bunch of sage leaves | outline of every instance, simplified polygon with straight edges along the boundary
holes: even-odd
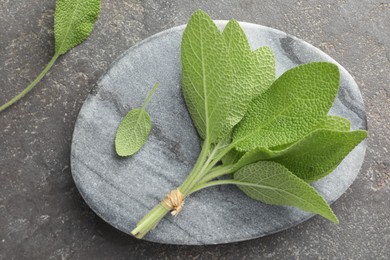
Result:
[[[251,198],[268,204],[293,206],[306,211],[318,214],[336,223],[338,219],[322,196],[309,184],[331,173],[348,153],[367,136],[367,132],[362,130],[350,131],[350,121],[340,117],[327,115],[337,95],[340,82],[340,76],[338,66],[327,62],[315,62],[298,66],[287,71],[276,80],[275,75],[275,62],[272,50],[268,47],[262,47],[252,52],[245,34],[237,21],[231,20],[221,33],[209,16],[200,10],[193,14],[183,34],[181,49],[182,73],[182,91],[187,107],[198,133],[202,140],[202,150],[195,165],[185,181],[178,189],[184,198],[199,190],[217,185],[230,184],[236,185]],[[158,224],[158,223],[171,209],[160,203],[143,218],[131,233],[140,239]],[[217,179],[225,174],[232,178]]]

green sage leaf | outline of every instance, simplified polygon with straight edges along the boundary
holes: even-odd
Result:
[[[253,199],[269,204],[276,205],[293,206],[306,211],[316,213],[338,224],[338,220],[332,210],[323,198],[315,189],[292,173],[286,168],[284,166],[274,162],[258,162],[258,163],[247,165],[234,174],[234,179],[240,182],[236,184],[244,193]]]
[[[54,26],[55,36],[55,48],[56,54],[62,55],[74,47],[86,40],[92,31],[95,22],[99,14],[101,2],[100,0],[56,0],[56,9]]]
[[[198,10],[192,16],[183,34],[181,49],[182,71],[182,85],[183,95],[188,109],[195,126],[200,136],[209,143],[215,143],[225,138],[229,131],[227,131],[229,124],[228,117],[233,96],[232,85],[232,66],[229,58],[227,45],[222,35],[216,26],[210,18],[205,12]]]
[[[260,147],[247,152],[240,152],[234,149],[228,153],[222,161],[225,165],[230,164],[235,164],[232,171],[236,171],[246,165],[263,160],[272,160],[272,158],[279,157],[293,153],[297,147],[302,147],[301,143],[307,143],[307,139],[310,139],[317,134],[313,133],[321,130],[340,131],[348,133],[350,126],[350,120],[336,116],[326,116],[317,124],[315,129],[310,134],[295,142],[268,148]],[[359,142],[355,139],[356,144],[354,146],[350,139],[344,141],[347,145],[346,150],[344,155],[340,155],[340,159],[343,159]],[[333,142],[332,135],[330,138],[324,142],[324,140],[317,140],[314,145],[319,145],[320,148]],[[311,175],[319,176],[323,174],[323,178],[327,173],[317,173]],[[301,174],[297,174],[299,177],[304,176]],[[309,150],[310,150],[310,147],[305,147]],[[337,153],[333,156],[338,156]],[[349,146],[349,151],[347,151]],[[293,173],[295,173],[293,169]]]
[[[237,163],[234,167],[235,171],[244,166],[248,164],[263,160],[269,159],[280,155],[286,153],[287,149],[297,143],[301,141],[305,138],[304,138],[295,142],[285,144],[269,148],[257,148],[252,150],[248,152],[241,152],[234,149],[225,155],[222,159],[222,163],[225,165],[229,165]],[[324,129],[340,131],[349,131],[350,127],[350,121],[344,118],[336,116],[326,116],[317,124],[314,130],[315,131],[319,129]],[[244,157],[241,161],[239,160]]]
[[[351,151],[363,140],[367,137],[367,132],[362,130],[358,130],[350,132],[346,132],[318,129],[299,141],[284,150],[275,151],[265,148],[258,148],[243,154],[241,158],[233,165],[232,172],[236,171],[245,166],[252,163],[265,160],[277,162],[284,165],[293,173],[300,178],[308,182],[316,181],[332,172]]]
[[[333,171],[350,152],[363,140],[367,137],[367,132],[362,130],[347,132],[335,131],[324,129],[318,129],[299,141],[287,148],[283,150],[274,151],[266,148],[258,148],[244,154],[233,166],[232,170],[233,172],[238,170],[246,165],[263,160],[267,160],[277,162],[285,166],[294,174],[307,182],[312,182],[324,177]]]
[[[146,111],[142,109],[134,109],[129,112],[123,120],[119,126],[117,132],[115,140],[115,145],[116,151],[119,156],[128,156],[132,155],[142,148],[146,142],[150,132],[151,128],[151,121],[150,117]]]
[[[272,147],[290,143],[295,141],[302,137],[312,130],[327,113],[332,105],[338,91],[339,85],[339,71],[337,66],[333,64],[325,62],[315,62],[296,67],[286,72],[272,84],[268,91],[254,99],[248,109],[246,114],[239,124],[234,128],[233,135],[233,142],[238,150],[243,151],[249,151],[261,147]]]
[[[229,120],[232,127],[238,123],[243,117],[251,100],[255,97],[266,91],[275,79],[275,64],[272,50],[268,47],[259,48],[256,52],[252,52],[245,34],[238,22],[234,20],[230,20],[224,29],[223,35],[228,47],[228,58],[230,58],[232,64],[233,82],[233,93],[234,99],[231,104],[229,116]],[[231,128],[228,129],[230,132]]]
[[[138,151],[143,147],[147,140],[152,126],[150,116],[145,110],[146,105],[148,104],[151,98],[158,86],[157,82],[148,95],[142,107],[142,108],[132,110],[127,114],[118,127],[115,139],[115,145],[116,151],[118,155],[123,157],[132,155]]]
[[[358,130],[350,132],[344,132],[328,130],[317,130],[312,133],[286,150],[279,152],[280,155],[276,156],[274,155],[270,160],[280,163],[286,167],[297,176],[307,182],[313,182],[331,173],[354,148],[363,140],[367,137],[367,132],[363,130]]]

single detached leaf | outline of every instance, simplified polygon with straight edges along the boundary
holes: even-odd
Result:
[[[60,55],[64,54],[71,49],[86,40],[92,31],[95,22],[99,14],[101,2],[100,0],[56,0],[56,9],[54,26],[55,34],[55,46],[56,54]]]
[[[56,0],[55,27],[55,54],[49,63],[33,82],[17,95],[4,104],[0,106],[0,112],[6,109],[22,98],[38,84],[55,63],[59,56],[65,53],[72,48],[85,40],[89,35],[92,30],[95,21],[98,15],[100,8],[100,0]]]
[[[115,145],[117,154],[121,156],[128,156],[132,155],[142,148],[146,142],[150,132],[151,128],[151,121],[150,117],[147,112],[143,109],[134,109],[129,112],[123,120],[119,126],[117,132],[115,140]]]
[[[315,131],[308,136],[284,151],[279,153],[282,154],[270,159],[283,165],[300,178],[308,182],[313,182],[331,173],[352,150],[363,140],[367,137],[367,132],[362,130],[358,130],[350,132],[344,132],[320,129],[320,130]]]
[[[333,64],[325,62],[315,62],[296,67],[286,72],[274,82],[270,88],[263,94],[255,98],[249,107],[246,114],[239,124],[233,129],[233,142],[238,150],[243,151],[248,151],[260,147],[272,147],[293,142],[302,137],[312,130],[327,113],[332,105],[338,91],[339,85],[339,71],[337,66]]]
[[[142,148],[146,142],[150,132],[151,128],[151,120],[149,114],[145,110],[146,105],[148,104],[151,98],[158,86],[158,84],[156,83],[143,104],[142,108],[132,110],[127,114],[118,127],[115,139],[115,145],[116,151],[119,156],[128,156],[132,155]]]
[[[188,109],[195,126],[201,138],[208,141],[208,143],[215,143],[225,138],[228,133],[227,128],[230,124],[228,120],[228,114],[230,110],[230,105],[233,97],[232,84],[232,68],[230,60],[228,57],[228,48],[222,35],[216,26],[210,18],[205,12],[198,10],[192,16],[184,32],[181,47],[182,73],[182,85],[183,95]]]
[[[275,79],[275,66],[272,50],[268,47],[259,48],[256,52],[252,52],[245,34],[238,22],[234,20],[230,20],[224,29],[223,35],[228,47],[228,56],[230,59],[232,64],[233,82],[233,92],[234,98],[231,104],[229,118],[232,127],[238,123],[243,117],[251,100],[255,97],[264,92],[272,83]]]
[[[293,206],[302,209],[302,210],[319,214],[328,219],[338,224],[338,220],[332,210],[327,203],[317,191],[308,184],[293,174],[286,167],[274,162],[258,162],[258,163],[247,165],[234,174],[234,179],[242,183],[237,185],[245,194],[254,199],[268,204],[277,205]]]

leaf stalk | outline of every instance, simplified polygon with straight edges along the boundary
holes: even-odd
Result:
[[[145,110],[146,107],[152,97],[156,90],[159,85],[159,83],[155,83],[155,84],[152,89],[149,93],[146,99],[143,104],[141,109]]]
[[[204,187],[208,187],[206,181],[211,180],[225,174],[230,167],[219,167],[210,174],[209,172],[222,157],[232,149],[232,147],[228,146],[221,150],[219,143],[210,152],[210,145],[207,139],[205,140],[199,157],[191,172],[183,183],[179,188],[180,192],[186,197],[198,190],[202,189]],[[137,238],[142,238],[158,224],[161,220],[170,210],[165,207],[160,203],[159,203],[138,223],[136,227],[131,233],[133,235]],[[209,182],[213,184],[217,182]],[[222,184],[228,184],[227,182]],[[152,95],[153,90],[151,92]]]
[[[17,95],[0,107],[0,112],[4,111],[6,109],[18,101],[23,97],[36,86],[45,75],[51,68],[60,55],[61,54],[55,53],[51,60],[44,69],[33,82],[30,83],[30,85]]]

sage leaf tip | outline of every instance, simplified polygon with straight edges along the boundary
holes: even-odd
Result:
[[[338,218],[334,213],[332,210],[332,218],[330,220],[336,224],[339,224],[340,223]]]
[[[237,29],[242,30],[241,26],[240,26],[238,21],[234,19],[230,19],[232,20],[229,20],[225,28],[228,27],[237,27]]]
[[[208,12],[207,14],[204,10],[200,9],[198,9],[190,16],[208,16],[209,18]]]

